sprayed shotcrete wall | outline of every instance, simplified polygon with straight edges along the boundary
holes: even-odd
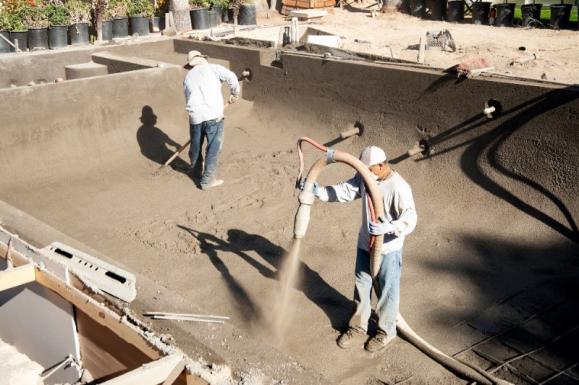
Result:
[[[336,133],[356,120],[363,120],[366,126],[365,142],[375,142],[384,146],[398,167],[413,169],[414,178],[424,182],[417,187],[430,195],[447,190],[450,184],[451,201],[469,204],[465,191],[482,188],[496,198],[526,212],[565,237],[577,241],[577,231],[574,220],[579,210],[577,199],[579,174],[577,165],[579,160],[579,88],[499,79],[485,79],[459,80],[452,74],[400,66],[386,66],[327,60],[305,55],[285,53],[276,64],[269,51],[176,40],[175,51],[185,53],[191,49],[201,50],[211,57],[229,62],[234,70],[240,73],[245,68],[252,68],[253,80],[244,86],[244,98],[255,101],[254,107],[261,113],[285,121],[299,133],[311,134],[321,127],[330,127]],[[433,148],[432,156],[415,164],[404,155],[420,139],[426,139]],[[482,114],[486,101],[498,101],[502,110],[496,119],[490,120]],[[535,203],[529,203],[521,196],[538,198]],[[492,197],[488,204],[497,204]],[[486,168],[497,176],[490,176]]]
[[[163,68],[153,68],[69,81],[58,84],[49,84],[0,90],[3,102],[2,125],[1,172],[5,177],[20,179],[24,182],[29,178],[49,179],[55,170],[73,173],[82,169],[88,170],[93,165],[117,162],[126,157],[128,152],[134,151],[139,154],[138,137],[135,129],[142,124],[142,119],[152,119],[148,111],[156,111],[162,116],[171,118],[162,124],[169,131],[179,132],[187,121],[182,109],[183,99],[181,93],[182,69],[169,65]],[[86,143],[102,143],[104,139],[108,146],[91,146]]]

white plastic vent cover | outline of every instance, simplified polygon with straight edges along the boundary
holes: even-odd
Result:
[[[88,284],[93,286],[109,294],[127,302],[132,302],[136,296],[136,278],[133,274],[69,246],[58,242],[54,242],[40,250],[47,256],[47,257],[67,266],[72,273],[76,275]]]

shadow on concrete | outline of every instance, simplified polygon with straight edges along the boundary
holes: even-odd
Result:
[[[460,319],[465,320],[454,326],[454,334],[459,335],[465,332],[464,328],[472,328],[481,333],[478,341],[460,348],[454,355],[464,359],[476,353],[488,368],[495,368],[506,360],[512,359],[509,365],[503,366],[501,370],[506,370],[520,378],[514,383],[527,383],[525,376],[530,376],[538,383],[561,370],[579,362],[579,299],[576,294],[579,290],[579,246],[564,240],[539,246],[491,237],[459,235],[458,240],[461,254],[442,261],[436,258],[424,258],[424,265],[435,275],[448,275],[459,281],[468,281],[480,289],[469,301],[469,306],[452,314],[448,314],[448,308],[433,317],[439,322],[447,324],[449,319]],[[574,373],[578,382],[579,373]]]
[[[554,194],[538,183],[527,177],[509,170],[501,164],[497,154],[500,147],[514,133],[534,118],[548,111],[558,108],[579,98],[579,93],[573,86],[565,89],[554,90],[520,104],[508,110],[503,111],[502,116],[506,117],[512,115],[493,129],[474,137],[442,149],[436,149],[435,153],[426,155],[422,160],[431,159],[458,149],[467,146],[460,159],[461,169],[473,182],[499,198],[508,202],[515,207],[540,221],[574,242],[579,243],[579,232],[574,218],[564,203]],[[532,188],[543,195],[556,205],[565,218],[568,224],[563,224],[536,208],[502,186],[486,174],[481,166],[481,160],[484,155],[492,169],[508,177]],[[457,125],[427,140],[431,148],[488,123],[487,119],[482,113],[476,115]],[[392,159],[391,163],[395,164],[409,157],[406,153],[396,158]]]
[[[238,309],[246,322],[259,321],[262,317],[262,313],[250,296],[247,292],[234,276],[230,272],[227,266],[218,255],[218,251],[229,252],[233,251],[227,243],[211,234],[200,232],[181,225],[176,225],[180,228],[186,231],[191,235],[198,240],[202,252],[207,255],[214,266],[222,275],[227,285],[228,290],[232,296],[238,303]]]
[[[142,109],[140,120],[141,125],[137,130],[136,138],[142,154],[147,158],[161,165],[162,165],[179,149],[181,145],[173,140],[166,134],[160,128],[156,127],[157,122],[157,118],[151,106],[145,105]],[[186,175],[190,178],[197,184],[201,173],[200,168],[203,162],[197,162],[195,170],[192,172],[189,171],[190,165],[178,156],[170,165],[171,169]],[[168,146],[174,147],[170,149]]]
[[[217,256],[217,251],[236,254],[253,267],[266,278],[279,280],[279,270],[287,251],[261,235],[248,233],[238,229],[229,229],[227,240],[222,240],[210,234],[197,231],[181,225],[177,226],[188,232],[200,242],[202,251],[208,255],[212,262],[228,281],[233,281],[228,285],[232,289],[232,293],[241,304],[246,305],[252,312],[257,311],[256,307],[246,294],[237,294],[233,292],[233,288],[240,287],[241,293],[246,293],[229,273],[227,268]],[[325,313],[334,329],[341,330],[346,326],[353,308],[353,302],[331,286],[315,271],[309,268],[307,264],[300,262],[299,273],[300,280],[296,286],[297,289],[302,291],[307,298],[314,303]],[[268,264],[266,265],[250,256],[247,252],[255,252]]]
[[[563,89],[553,91],[524,103],[509,110],[505,114],[516,113],[511,117],[494,129],[482,135],[465,150],[461,157],[461,167],[464,173],[475,183],[499,198],[505,200],[515,207],[540,221],[574,242],[579,243],[579,232],[573,217],[563,202],[554,194],[538,183],[527,177],[509,170],[501,164],[497,154],[500,147],[509,137],[528,122],[539,115],[573,101],[579,97],[579,91]],[[494,170],[512,179],[527,185],[543,195],[555,204],[567,220],[568,225],[561,223],[515,195],[486,175],[480,165],[480,158],[486,153],[487,161]]]

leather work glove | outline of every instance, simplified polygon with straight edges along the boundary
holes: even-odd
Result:
[[[378,223],[369,222],[369,232],[371,235],[375,235],[394,234],[395,232],[395,226],[391,223],[390,222]]]
[[[229,104],[233,104],[238,100],[239,96],[237,95],[233,95],[232,93],[229,97]]]

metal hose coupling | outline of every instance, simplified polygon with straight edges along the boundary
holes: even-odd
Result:
[[[298,200],[300,204],[295,217],[294,228],[294,237],[297,239],[304,238],[309,224],[311,207],[315,200],[315,196],[313,192],[314,186],[312,182],[306,181],[305,185],[298,197]]]

